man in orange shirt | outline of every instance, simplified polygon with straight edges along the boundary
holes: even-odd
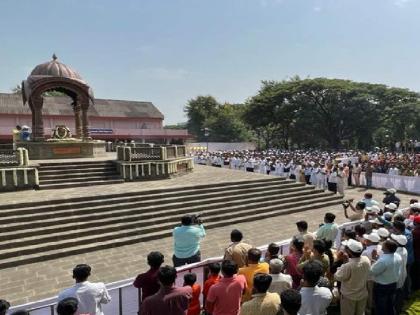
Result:
[[[210,274],[206,281],[205,281],[203,289],[203,294],[204,300],[203,304],[205,305],[205,301],[210,288],[211,287],[220,280],[220,273],[219,275],[221,268],[220,263],[212,263],[208,266],[209,268]]]
[[[239,269],[238,274],[245,276],[247,283],[247,288],[243,296],[242,301],[243,302],[250,300],[252,296],[252,292],[254,275],[258,273],[269,274],[269,264],[265,262],[260,263],[261,256],[262,254],[260,250],[256,248],[251,248],[248,252],[248,261],[247,266]]]

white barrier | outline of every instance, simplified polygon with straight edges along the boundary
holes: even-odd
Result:
[[[138,296],[137,289],[132,284],[135,278],[131,278],[116,282],[107,284],[107,288],[112,299],[110,303],[103,305],[103,310],[105,315],[137,315],[138,307]],[[193,272],[197,274],[197,282],[202,284],[202,288],[204,283],[206,274],[205,269],[211,262],[222,262],[223,256],[206,259],[198,263],[187,265],[177,268],[178,273],[176,285],[181,287],[183,283],[183,275],[189,272]],[[56,315],[55,309],[57,301],[57,297],[53,297],[46,299],[13,307],[12,306],[11,311],[25,309],[29,311],[31,315]],[[335,243],[336,247],[339,247],[341,240],[341,236],[344,230],[352,229],[362,221],[354,221],[345,223],[339,226],[339,231]],[[285,255],[289,254],[289,246],[291,239],[276,242],[280,247],[280,254]],[[268,244],[258,247],[262,251],[264,256],[265,252],[268,247]]]
[[[394,188],[401,191],[412,193],[420,194],[420,176],[409,176],[393,175],[378,173],[373,173],[372,178],[372,187],[385,189]],[[361,173],[361,184],[366,185],[365,173]]]

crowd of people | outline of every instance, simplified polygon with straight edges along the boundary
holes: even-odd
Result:
[[[334,183],[342,178],[345,185],[360,185],[360,173],[365,172],[368,177],[372,173],[383,173],[393,175],[420,176],[420,153],[408,153],[384,152],[379,151],[371,152],[358,152],[354,151],[342,152],[327,152],[314,150],[306,151],[299,150],[287,151],[271,149],[264,151],[224,151],[214,152],[196,151],[192,152],[195,162],[199,164],[210,165],[218,167],[227,167],[233,169],[290,177],[299,181],[315,184],[324,185],[328,182]]]
[[[344,315],[360,315],[364,314],[391,315],[400,314],[404,304],[412,295],[417,296],[417,308],[420,303],[420,205],[417,199],[412,199],[407,207],[401,207],[399,198],[395,194],[386,194],[381,203],[375,200],[371,194],[367,193],[359,201],[347,200],[343,202],[343,210],[346,217],[355,224],[341,231],[333,213],[325,213],[323,222],[315,233],[309,232],[309,223],[303,220],[296,222],[297,233],[291,238],[289,250],[283,251],[277,243],[271,243],[265,252],[244,241],[243,233],[237,229],[231,230],[230,243],[226,246],[222,261],[208,264],[205,278],[201,284],[196,274],[190,272],[183,274],[183,286],[176,286],[177,267],[201,261],[200,242],[206,235],[205,228],[199,217],[190,214],[182,217],[180,226],[174,228],[174,253],[171,266],[166,264],[164,255],[157,251],[150,252],[146,258],[150,269],[136,277],[133,284],[138,290],[139,314],[144,315],[287,315],[323,315],[335,310]],[[81,263],[73,269],[74,286],[64,290],[58,295],[57,315],[104,315],[102,306],[112,300],[104,283],[89,282],[92,267]],[[0,300],[0,315],[5,315],[10,305],[6,300]],[[27,311],[21,310],[12,315],[29,315]]]
[[[164,258],[160,252],[153,252],[148,255],[149,270],[136,278],[134,284],[139,290],[139,315],[172,314],[197,315],[201,314],[228,315],[327,314],[327,310],[338,309],[341,315],[376,314],[399,314],[405,301],[420,287],[420,203],[413,198],[407,208],[401,208],[399,198],[393,194],[386,194],[382,208],[369,192],[354,205],[352,200],[344,201],[343,206],[346,217],[355,222],[354,228],[342,231],[341,241],[337,242],[340,232],[333,213],[326,213],[323,223],[315,233],[309,232],[307,221],[296,222],[297,234],[291,238],[289,253],[282,255],[278,244],[270,243],[264,255],[258,248],[245,242],[241,231],[234,229],[230,236],[231,243],[225,250],[223,260],[219,263],[208,264],[208,276],[202,287],[197,282],[197,274],[185,273],[183,287],[175,287],[176,269],[167,265],[163,266]],[[182,225],[174,230],[175,248],[183,246],[184,254],[175,250],[174,263],[182,259],[187,263],[200,261],[200,241],[205,235],[204,226],[187,216],[182,219]],[[199,304],[201,294],[203,303]]]

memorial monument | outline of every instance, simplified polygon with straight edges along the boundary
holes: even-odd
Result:
[[[26,80],[22,81],[22,95],[24,105],[30,107],[32,114],[32,127],[33,133],[30,141],[20,143],[19,146],[26,148],[29,152],[29,159],[52,159],[71,158],[96,157],[105,154],[105,142],[91,139],[89,134],[88,110],[90,105],[94,103],[93,91],[86,81],[75,71],[66,65],[58,61],[58,57],[54,54],[51,61],[39,65],[34,68]],[[52,91],[59,92],[69,97],[72,101],[69,105],[73,107],[75,123],[75,135],[71,136],[67,133],[63,136],[56,136],[46,140],[44,134],[44,125],[42,112],[44,103],[45,93]],[[62,135],[67,126],[56,126],[55,135]]]

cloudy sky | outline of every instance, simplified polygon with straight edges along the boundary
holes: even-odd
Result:
[[[49,60],[55,51],[59,60],[76,69],[93,88],[96,96],[102,98],[152,101],[164,113],[167,124],[185,121],[183,108],[188,100],[198,95],[213,95],[221,102],[242,102],[258,90],[261,80],[282,80],[297,74],[303,77],[333,77],[372,82],[404,87],[420,91],[420,0],[59,0],[0,0],[0,92],[7,92],[26,77],[35,65]]]

